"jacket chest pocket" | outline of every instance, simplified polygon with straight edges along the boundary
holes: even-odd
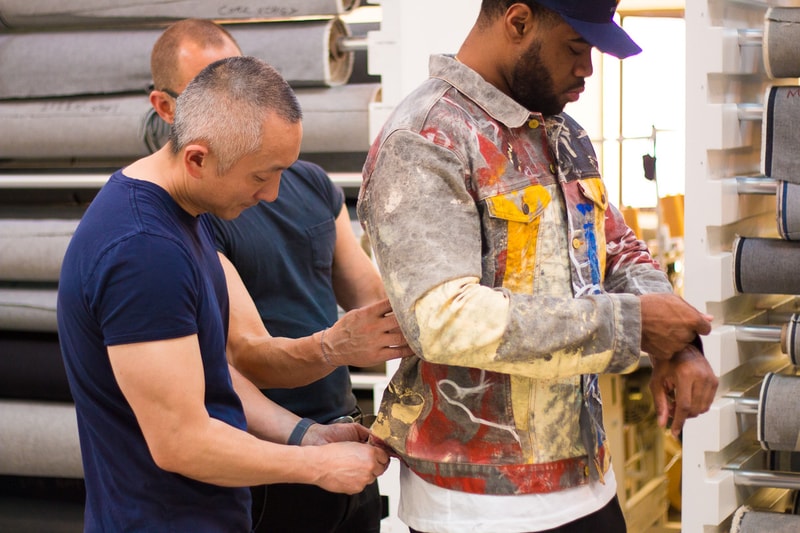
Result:
[[[605,222],[606,211],[609,205],[606,189],[601,178],[589,178],[575,182],[581,199],[576,203],[577,217],[572,225],[573,239],[573,245],[580,256],[585,256],[585,263],[591,273],[591,280],[593,284],[601,284],[604,278],[606,263],[606,245]]]
[[[516,292],[528,293],[532,292],[535,269],[536,250],[540,223],[545,209],[551,201],[551,196],[543,185],[532,185],[503,194],[487,197],[485,201],[488,215],[495,222],[493,231],[505,233],[505,239],[490,239],[490,241],[506,243],[505,250],[495,250],[497,271],[496,282],[509,289]]]

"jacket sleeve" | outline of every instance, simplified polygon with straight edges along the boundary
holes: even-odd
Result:
[[[400,130],[387,137],[372,162],[366,166],[359,206],[359,216],[371,241],[386,289],[405,336],[417,355],[433,363],[470,367],[541,379],[556,378],[590,373],[619,372],[639,360],[639,299],[629,294],[600,294],[577,298],[558,298],[520,294],[480,284],[482,265],[482,233],[478,207],[464,185],[467,174],[464,164],[453,152],[411,132]]]
[[[666,275],[659,267],[658,263],[652,257],[645,243],[637,238],[632,229],[626,224],[622,215],[614,206],[609,205],[605,219],[607,263],[605,277],[603,286],[605,290],[615,293],[628,293],[638,295],[650,293],[672,292],[673,288]]]

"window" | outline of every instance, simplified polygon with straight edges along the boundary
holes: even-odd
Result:
[[[685,83],[685,26],[681,10],[676,10],[674,16],[662,12],[655,16],[628,15],[622,18],[621,25],[642,48],[642,53],[621,61],[605,54],[594,53],[595,74],[587,80],[587,90],[578,102],[567,107],[566,111],[571,114],[586,128],[594,142],[611,201],[621,207],[656,207],[656,198],[684,193]],[[642,158],[646,153],[656,157],[657,183],[645,179]]]

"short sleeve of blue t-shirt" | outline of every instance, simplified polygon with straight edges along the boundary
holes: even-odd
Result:
[[[106,345],[113,345],[154,341],[191,335],[196,333],[197,302],[193,300],[198,293],[196,272],[192,261],[184,247],[169,237],[144,234],[138,234],[124,240],[106,252],[100,261],[94,274],[88,281],[87,293],[90,297],[89,305],[96,310],[95,316],[102,317],[101,327]]]

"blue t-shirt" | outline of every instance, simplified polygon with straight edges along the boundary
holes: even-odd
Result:
[[[310,335],[332,325],[338,318],[338,308],[332,282],[333,257],[336,240],[335,221],[344,204],[344,194],[318,165],[303,161],[299,161],[283,172],[278,197],[273,203],[262,202],[246,210],[238,218],[228,221],[209,215],[203,215],[213,229],[218,248],[235,266],[254,301],[264,323],[271,335],[278,337],[298,338]],[[270,389],[264,392],[271,399],[294,413],[323,423],[353,411],[356,404],[347,367],[340,367],[326,377],[306,386],[293,389]]]
[[[205,377],[205,405],[210,415],[239,429],[247,428],[241,402],[233,390],[225,353],[228,312],[226,281],[210,235],[197,219],[181,209],[163,189],[146,181],[129,179],[119,171],[110,178],[86,211],[67,249],[60,274],[57,309],[59,338],[77,414],[87,496],[84,531],[169,531],[214,532],[251,531],[248,488],[226,488],[204,483],[162,470],[154,463],[133,412],[116,383],[105,347],[198,335]]]

